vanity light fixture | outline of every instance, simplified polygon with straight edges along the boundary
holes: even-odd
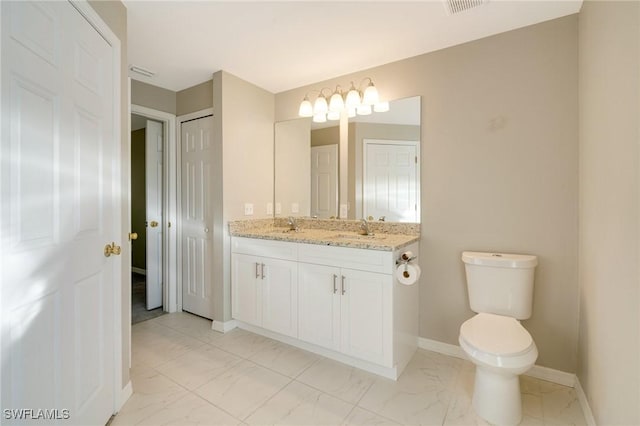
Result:
[[[336,86],[336,89],[330,98],[329,109],[330,112],[334,112],[339,114],[345,107],[345,105],[342,93],[340,89],[340,86]]]
[[[308,95],[305,95],[305,97],[301,103],[299,109],[299,116],[304,117],[312,117],[313,115],[313,106],[308,98]]]
[[[367,77],[360,82],[358,89],[352,80],[349,92],[344,93],[338,84],[333,91],[326,87],[319,91],[319,94],[312,105],[307,93],[300,105],[299,110],[299,116],[304,117],[313,117],[313,122],[326,122],[327,120],[338,120],[342,111],[346,109],[349,119],[358,115],[370,115],[372,111],[379,112],[384,112],[389,111],[389,103],[385,101],[380,101],[379,94],[371,78]],[[329,90],[330,96],[325,95],[325,90]],[[362,87],[366,86],[363,92]]]

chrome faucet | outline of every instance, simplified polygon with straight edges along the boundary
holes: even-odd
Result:
[[[297,231],[298,229],[298,225],[296,220],[293,216],[289,216],[288,218],[287,225],[289,226],[289,230],[292,231]]]
[[[359,234],[362,235],[368,235],[372,234],[370,232],[369,225],[366,219],[362,218],[361,223],[359,229]]]

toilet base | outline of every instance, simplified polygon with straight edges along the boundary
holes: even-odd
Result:
[[[521,420],[522,410],[520,388],[518,375],[510,374],[498,373],[482,366],[476,365],[475,380],[473,398],[473,406],[476,413],[485,420],[494,425],[515,425],[519,424]]]

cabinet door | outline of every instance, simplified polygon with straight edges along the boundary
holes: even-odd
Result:
[[[262,319],[261,316],[262,304],[260,303],[262,295],[262,290],[260,285],[262,272],[261,263],[259,257],[240,254],[232,254],[232,317],[238,320],[255,325],[261,326]]]
[[[392,276],[388,275],[347,269],[341,269],[341,298],[341,350],[348,355],[391,367],[392,357],[392,288]]]
[[[302,263],[299,263],[299,339],[331,349],[339,350],[340,344],[340,331],[339,327],[340,315],[340,294],[339,290],[340,268]]]
[[[298,337],[298,289],[297,262],[276,259],[260,258],[261,266],[264,270],[261,276],[262,278],[258,285],[262,287],[262,326],[266,329],[293,337]]]

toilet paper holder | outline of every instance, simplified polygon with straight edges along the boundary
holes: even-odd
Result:
[[[418,257],[412,254],[412,252],[405,252],[400,255],[400,256],[396,261],[396,265],[400,265],[403,264],[405,265],[414,260]]]
[[[417,258],[412,252],[408,251],[402,253],[395,263],[397,266],[397,270],[400,271],[403,269],[402,274],[404,278],[409,278],[411,275],[408,270],[408,266],[411,262]],[[404,265],[404,268],[401,267]]]

